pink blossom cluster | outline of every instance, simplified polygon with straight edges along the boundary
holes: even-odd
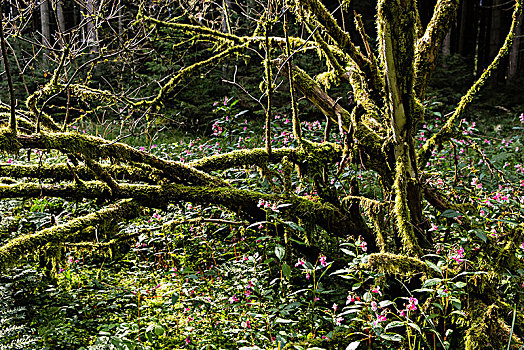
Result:
[[[277,203],[271,203],[270,201],[266,201],[263,199],[259,199],[257,206],[260,208],[265,209],[270,209],[275,212],[279,212],[278,208]]]
[[[463,247],[460,247],[456,249],[450,252],[452,253],[449,256],[449,258],[456,261],[457,263],[461,263],[464,259],[464,251]]]

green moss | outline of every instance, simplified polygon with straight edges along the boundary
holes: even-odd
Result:
[[[429,277],[441,277],[436,275],[436,272],[427,266],[422,260],[412,257],[387,253],[376,253],[370,255],[366,267],[379,272],[391,274],[410,275],[418,273],[422,273]]]
[[[415,256],[422,256],[422,251],[415,236],[411,222],[407,199],[407,183],[408,179],[407,158],[405,151],[399,155],[397,159],[395,180],[393,185],[394,199],[394,212],[397,229],[405,250],[409,253]]]
[[[479,301],[474,301],[470,304],[469,313],[469,317],[471,321],[470,327],[467,329],[465,339],[465,350],[471,350],[505,349],[509,342],[509,337],[511,329],[502,317],[500,308],[495,304],[487,305]],[[509,349],[519,349],[521,341],[514,333],[512,341],[513,346]]]
[[[0,150],[5,151],[12,154],[17,154],[21,148],[21,144],[18,141],[16,132],[7,127],[5,127],[0,129]]]
[[[90,226],[95,226],[106,221],[115,220],[123,220],[133,218],[140,214],[140,207],[135,201],[129,200],[124,200],[115,204],[102,209],[94,213],[90,214],[71,220],[64,224],[55,226],[32,234],[23,235],[11,240],[6,244],[0,247],[0,268],[4,269],[16,262],[22,256],[28,253],[34,252],[45,245],[53,242],[53,244],[66,242],[71,236],[84,229]]]

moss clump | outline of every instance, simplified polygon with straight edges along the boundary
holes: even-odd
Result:
[[[17,154],[21,148],[22,145],[18,141],[16,132],[15,132],[9,128],[5,127],[0,129],[0,150],[2,150],[12,154]]]
[[[421,260],[416,258],[403,255],[399,255],[387,253],[376,253],[370,255],[366,267],[384,273],[392,274],[411,275],[418,273],[422,273],[429,277],[437,277],[436,272],[428,267],[428,265]]]
[[[28,253],[33,252],[49,243],[60,243],[67,242],[70,237],[90,226],[95,226],[111,220],[123,220],[135,217],[140,214],[141,209],[137,202],[130,200],[124,200],[93,213],[72,220],[64,224],[48,228],[35,233],[24,235],[16,238],[10,241],[6,244],[0,247],[0,268],[4,269],[17,261],[22,256]]]

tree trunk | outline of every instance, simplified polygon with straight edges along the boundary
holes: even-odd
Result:
[[[442,52],[443,56],[447,56],[451,55],[451,32],[452,30],[450,29],[447,34],[444,40],[442,48]]]
[[[42,43],[43,47],[44,45],[43,64],[44,68],[47,68],[49,61],[49,49],[48,49],[51,44],[50,20],[49,5],[49,0],[42,0],[40,3],[41,25]]]
[[[66,30],[65,19],[63,9],[62,0],[56,0],[54,3],[54,9],[56,16],[59,32],[59,43],[62,48],[65,46],[65,39],[64,34]]]
[[[96,0],[86,0],[85,6],[87,21],[85,29],[86,29],[86,39],[88,46],[90,54],[97,53],[99,52],[98,37],[96,15],[95,10]]]
[[[520,44],[521,38],[520,38],[522,31],[522,23],[524,16],[521,14],[519,17],[519,24],[516,30],[515,35],[514,42],[513,42],[509,57],[508,73],[507,76],[508,81],[515,77],[518,71],[519,57]]]

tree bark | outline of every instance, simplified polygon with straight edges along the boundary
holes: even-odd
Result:
[[[87,20],[85,29],[86,31],[86,39],[90,54],[99,53],[98,32],[95,7],[96,9],[96,0],[85,0],[85,8],[87,15],[86,14]]]
[[[50,17],[49,6],[49,0],[42,0],[40,3],[41,25],[42,43],[44,49],[43,60],[43,64],[44,68],[47,68],[49,61],[49,49],[48,49],[51,45]]]
[[[64,35],[66,30],[66,24],[63,9],[62,0],[55,0],[54,4],[55,6],[55,10],[57,22],[59,30],[59,43],[62,48],[65,46],[65,39]]]
[[[509,60],[507,76],[508,81],[512,80],[516,76],[518,71],[520,46],[522,29],[523,24],[522,22],[524,18],[523,13],[519,17],[519,24],[517,28],[515,33],[515,37],[513,42],[509,57]]]

